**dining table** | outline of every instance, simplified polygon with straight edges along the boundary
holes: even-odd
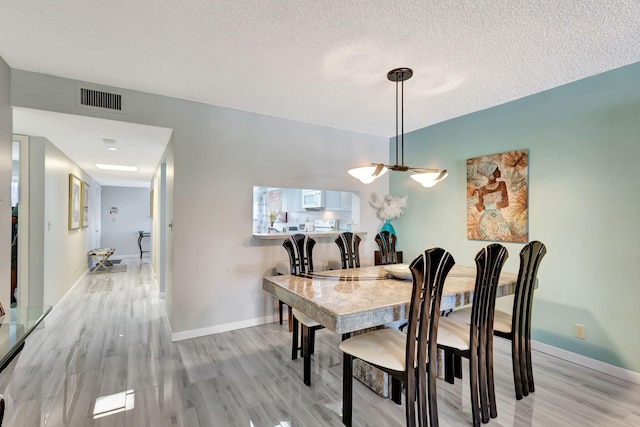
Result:
[[[404,320],[408,318],[408,307],[412,291],[412,278],[407,264],[394,264],[315,272],[299,275],[276,275],[263,278],[263,290],[315,320],[327,329],[341,335],[345,339],[356,332],[384,326],[396,327]],[[441,311],[448,311],[472,303],[475,284],[476,266],[455,265],[449,273],[445,281],[441,302]],[[374,367],[364,366],[359,369],[360,374],[355,376],[381,396],[388,397],[388,376]],[[497,298],[515,293],[517,274],[502,271],[496,293]]]
[[[297,309],[318,322],[326,328],[338,334],[345,334],[391,323],[408,318],[408,306],[412,291],[412,281],[406,265],[395,264],[316,272],[300,275],[278,275],[263,277],[263,289],[290,306]],[[455,265],[449,273],[445,281],[441,303],[441,310],[445,311],[472,303],[475,283],[476,267]],[[514,294],[518,274],[502,272],[499,278],[497,297]]]

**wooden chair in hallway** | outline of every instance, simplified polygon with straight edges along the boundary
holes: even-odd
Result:
[[[297,359],[299,351],[302,350],[303,363],[304,367],[303,380],[308,387],[311,383],[311,355],[314,351],[315,331],[323,327],[322,325],[298,310],[294,308],[291,309],[292,327],[292,360]],[[296,234],[289,237],[283,242],[283,246],[289,255],[291,275],[301,275],[313,272],[313,249],[315,245],[315,240],[304,234]],[[302,347],[300,346],[298,339],[301,332]]]
[[[474,426],[479,426],[481,422],[486,423],[497,416],[497,411],[493,373],[493,324],[496,293],[500,274],[508,255],[506,248],[499,244],[491,244],[479,251],[475,258],[476,266],[476,276],[471,313],[471,319],[469,324],[450,317],[441,318],[437,340],[438,348],[444,349],[445,378],[447,382],[454,383],[454,370],[458,370],[461,356],[469,360],[471,408]]]
[[[392,376],[392,394],[399,394],[400,383],[405,385],[405,410],[407,426],[427,426],[427,418],[431,427],[438,426],[436,383],[436,358],[438,327],[440,316],[440,305],[445,279],[455,262],[452,256],[442,248],[434,248],[417,257],[410,265],[413,281],[413,287],[409,310],[409,320],[406,334],[396,329],[386,328],[363,333],[344,340],[339,346],[344,355],[343,370],[343,423],[347,426],[352,426],[353,359],[360,359],[378,368]]]
[[[341,256],[341,269],[352,268],[356,268],[360,267],[359,245],[360,245],[361,239],[358,235],[351,232],[343,232],[334,240],[339,249]]]
[[[538,241],[532,241],[523,247],[520,253],[520,265],[511,314],[497,309],[494,314],[494,335],[511,340],[511,350],[515,392],[517,401],[530,393],[535,391],[531,355],[531,345],[530,341],[533,295],[537,280],[538,268],[547,251],[545,245]],[[450,313],[449,317],[469,323],[471,318],[471,307],[466,307]]]

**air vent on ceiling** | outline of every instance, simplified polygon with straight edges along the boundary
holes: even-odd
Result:
[[[77,106],[82,107],[113,112],[123,112],[123,94],[111,91],[100,90],[100,89],[83,86],[77,86]]]

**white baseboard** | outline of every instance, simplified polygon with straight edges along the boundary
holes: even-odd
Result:
[[[112,259],[116,260],[119,259],[121,260],[126,259],[138,259],[140,258],[139,253],[137,254],[121,254],[117,255],[115,254],[109,258]]]
[[[265,324],[277,321],[277,315],[272,315],[259,318],[238,322],[224,324],[203,328],[179,332],[172,332],[171,337],[171,341],[174,342],[209,335],[241,329],[249,327],[259,326]]]
[[[57,314],[57,310],[55,310],[56,307],[60,305],[71,292],[76,287],[81,283],[90,272],[89,268],[83,272],[83,273],[69,289],[65,293],[60,299],[60,300],[52,304],[51,303],[52,309],[51,311],[48,315],[50,318]],[[45,304],[47,304],[46,301]]]
[[[591,369],[640,385],[640,373],[629,370],[603,362],[575,353],[537,341],[531,340],[532,349]]]

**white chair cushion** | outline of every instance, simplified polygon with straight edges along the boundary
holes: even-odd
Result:
[[[301,323],[308,327],[315,327],[320,326],[320,323],[319,323],[303,313],[297,309],[293,308],[292,311],[293,316]]]
[[[405,365],[406,342],[407,336],[403,333],[395,329],[386,328],[364,333],[350,338],[341,342],[339,348],[344,352],[367,362],[390,369],[398,371],[405,371]]]
[[[512,330],[512,315],[506,312],[496,309],[494,312],[494,330],[496,330],[505,333],[510,333]]]
[[[448,318],[455,319],[462,322],[467,323],[465,324],[470,324],[471,312],[472,311],[471,306],[467,306],[459,309],[456,309],[450,313],[446,316]]]
[[[459,349],[463,351],[469,349],[470,329],[469,325],[464,322],[454,319],[448,316],[449,317],[441,317],[439,323],[437,340],[438,344],[453,348]]]
[[[510,333],[512,328],[512,318],[511,314],[505,312],[497,309],[494,312],[494,330],[496,330],[505,333]],[[451,318],[470,325],[471,311],[471,307],[465,307],[454,311],[447,316],[447,318]]]

